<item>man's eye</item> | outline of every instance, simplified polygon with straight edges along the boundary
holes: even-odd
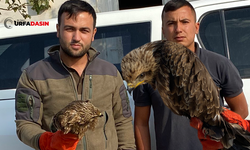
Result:
[[[189,20],[185,20],[181,21],[183,24],[186,24],[190,22]]]
[[[82,33],[89,33],[89,30],[81,30]]]
[[[73,29],[71,28],[65,28],[66,31],[73,31]]]

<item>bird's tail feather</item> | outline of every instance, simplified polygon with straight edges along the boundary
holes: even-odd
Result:
[[[225,121],[223,117],[219,117],[221,118],[221,125],[219,126],[212,126],[206,123],[203,124],[203,132],[204,134],[209,136],[212,140],[219,141],[221,142],[226,149],[235,150],[241,150],[250,149],[250,132],[249,132],[245,130],[239,125],[234,123],[230,123],[226,121]]]
[[[226,125],[227,123],[229,127],[230,126],[234,129],[235,135],[234,145],[233,146],[235,150],[241,150],[250,149],[250,132],[247,131],[243,129],[240,125],[226,122]]]
[[[235,138],[235,134],[236,132],[232,125],[224,120],[223,117],[221,117],[222,121],[222,126],[224,126],[224,134],[225,134],[221,140],[221,142],[226,149],[227,147],[227,149],[233,146],[233,143]]]

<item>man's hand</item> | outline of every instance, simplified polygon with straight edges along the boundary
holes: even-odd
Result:
[[[250,132],[250,124],[249,120],[246,120],[242,119],[242,117],[238,114],[226,108],[225,107],[222,113],[221,111],[221,114],[225,121],[230,123],[234,123],[240,125],[244,129],[249,132]]]
[[[202,121],[195,117],[190,119],[190,124],[192,127],[197,129],[198,131],[198,138],[199,138],[201,143],[203,146],[203,150],[216,150],[224,148],[222,147],[224,146],[220,143],[222,142],[217,142],[213,140],[211,140],[209,136],[206,136],[206,138],[202,131],[202,127],[203,125]]]
[[[69,133],[64,135],[62,131],[58,131],[54,133],[50,132],[44,132],[40,137],[39,142],[39,146],[41,150],[75,150],[77,145],[79,141],[77,135]]]
[[[212,150],[219,149],[223,148],[222,144],[219,142],[214,141],[209,138],[209,136],[208,135],[205,139],[203,132],[202,133],[202,128],[203,124],[202,121],[197,118],[191,118],[190,123],[190,125],[198,130],[198,137],[200,140],[203,146],[203,150]],[[226,108],[222,108],[224,109],[221,113],[221,115],[224,119],[226,122],[233,123],[240,125],[243,129],[249,132],[250,132],[250,120],[246,120],[242,119],[242,117],[238,114]]]

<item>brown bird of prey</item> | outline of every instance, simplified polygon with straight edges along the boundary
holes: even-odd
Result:
[[[85,132],[89,129],[94,130],[95,127],[98,121],[98,117],[102,116],[101,112],[89,101],[84,101],[76,100],[78,101],[74,101],[69,104],[55,115],[53,119],[53,123],[57,130],[61,130],[64,134],[71,133],[78,135],[78,138],[81,139],[84,135]]]
[[[203,131],[205,135],[209,135],[212,140],[221,141],[224,147],[228,148],[232,146],[236,135],[234,134],[241,134],[241,126],[232,127],[229,123],[225,122],[223,118],[220,114],[223,110],[223,108],[220,104],[219,93],[219,89],[215,84],[206,68],[196,55],[187,48],[180,44],[164,40],[151,42],[133,50],[122,59],[121,66],[123,78],[126,80],[128,86],[128,90],[135,88],[141,84],[149,83],[154,89],[158,89],[160,95],[165,105],[178,115],[187,116],[188,118],[197,117],[203,122]],[[246,143],[250,145],[250,136],[245,138],[243,135],[243,140],[246,140]]]

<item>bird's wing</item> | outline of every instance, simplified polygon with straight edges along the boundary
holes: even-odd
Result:
[[[216,117],[222,110],[219,99],[219,88],[215,84],[206,68],[196,55],[191,51],[185,47],[180,44],[168,41],[163,40],[161,44],[164,45],[163,47],[155,50],[154,55],[159,64],[160,67],[158,71],[156,79],[157,83],[157,88],[164,102],[171,110],[177,114],[186,116],[191,117],[197,117],[203,121],[207,122]],[[211,121],[214,122],[215,120]]]

